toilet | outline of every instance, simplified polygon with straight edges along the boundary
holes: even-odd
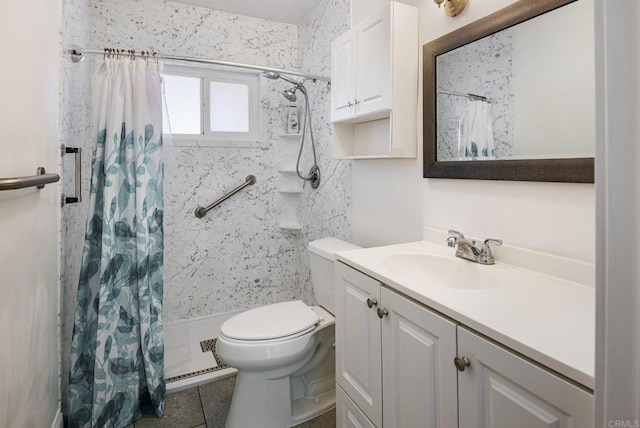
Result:
[[[238,370],[235,388],[225,428],[282,428],[294,426],[332,409],[335,405],[335,391],[334,266],[336,253],[361,247],[333,238],[324,238],[309,243],[308,250],[314,294],[320,306],[308,306],[299,300],[273,304],[252,309],[231,317],[222,325],[216,347],[217,354],[222,361]]]

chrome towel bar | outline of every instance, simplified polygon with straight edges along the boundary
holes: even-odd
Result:
[[[197,218],[203,218],[207,213],[209,211],[227,199],[246,187],[252,185],[256,183],[256,179],[254,175],[248,175],[244,183],[232,190],[206,207],[199,206],[196,208],[194,213]]]
[[[60,181],[60,176],[57,174],[47,174],[44,167],[38,167],[34,176],[6,178],[0,178],[0,191],[5,190],[13,190],[26,188],[35,186],[39,189],[44,188],[46,184],[54,183]]]

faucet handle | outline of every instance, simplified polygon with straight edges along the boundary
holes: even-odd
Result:
[[[493,244],[497,246],[501,246],[503,243],[503,241],[499,239],[494,239],[491,238],[484,240],[484,246],[486,246],[489,244]]]
[[[464,238],[464,234],[458,231],[451,229],[449,230],[448,231],[449,235],[453,237]]]
[[[490,239],[485,239],[480,254],[487,262],[487,264],[493,264],[493,258],[491,250],[489,246],[489,244],[493,244],[497,246],[501,246],[503,243],[503,241],[499,239]]]
[[[458,238],[463,239],[464,235],[460,232],[453,230],[448,230],[449,236],[446,241],[448,246],[451,247],[455,247]]]

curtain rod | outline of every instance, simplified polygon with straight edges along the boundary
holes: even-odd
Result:
[[[489,99],[487,97],[471,93],[464,93],[460,92],[441,89],[438,89],[438,93],[440,93],[450,95],[466,97],[472,100],[478,100],[490,103]]]
[[[152,52],[146,52],[146,57],[144,51],[121,51],[120,55],[127,56],[135,55],[155,59],[180,61],[211,65],[217,65],[248,69],[260,71],[269,71],[292,76],[297,76],[313,80],[323,81],[330,84],[330,78],[323,76],[308,74],[300,72],[262,66],[240,63],[206,59],[202,58],[173,55],[169,55]],[[116,52],[110,52],[106,49],[86,49],[78,47],[71,47],[68,51],[74,63],[82,61],[86,54],[97,55],[118,55]]]

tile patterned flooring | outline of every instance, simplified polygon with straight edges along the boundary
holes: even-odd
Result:
[[[127,428],[223,428],[230,404],[236,377],[231,377],[172,394],[167,395],[166,400],[165,417],[157,418],[151,406],[143,408],[143,418],[132,424]],[[312,420],[296,426],[295,428],[335,428],[336,418],[335,409]]]

